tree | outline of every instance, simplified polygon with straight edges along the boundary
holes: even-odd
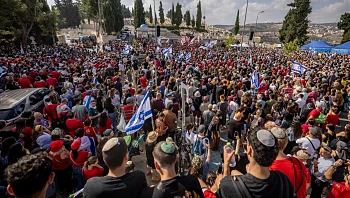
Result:
[[[168,11],[166,15],[167,18],[171,20],[171,16],[172,18],[171,13],[171,9],[169,10]]]
[[[174,5],[172,2],[171,16],[171,24],[174,25],[175,23],[175,12]]]
[[[235,37],[231,36],[225,40],[225,44],[227,48],[233,48],[230,46],[234,44],[238,44],[241,43],[237,40],[233,38]]]
[[[59,21],[58,26],[60,28],[74,28],[80,25],[81,20],[81,16],[79,10],[79,4],[82,4],[79,2],[74,4],[72,0],[65,0],[59,1],[61,0],[55,0],[56,5],[55,6],[59,13],[58,17]]]
[[[191,17],[190,12],[191,11],[187,10],[184,16],[184,21],[185,19],[186,26],[191,26]]]
[[[350,41],[350,13],[343,13],[345,14],[341,15],[340,22],[338,22],[337,27],[338,25],[338,29],[344,30],[343,37],[341,41],[341,43],[346,43],[344,42]]]
[[[193,28],[196,26],[196,22],[194,16],[192,16],[191,24]]]
[[[308,16],[312,11],[312,9],[310,5],[310,0],[293,0],[295,1],[287,5],[291,8],[290,9],[285,17],[283,22],[282,27],[279,32],[279,38],[282,43],[289,43],[295,41],[295,39],[297,39],[298,45],[302,45],[306,42],[308,38],[307,33],[308,25],[309,19],[308,21]]]
[[[294,38],[294,41],[289,42],[284,45],[283,47],[284,51],[288,53],[288,52],[297,51],[299,48],[299,42],[297,37],[295,40]]]
[[[153,22],[152,8],[150,4],[149,11],[149,18],[151,25]]]
[[[164,10],[162,5],[162,1],[160,1],[159,12],[159,16],[160,22],[162,25],[165,21],[164,14]]]
[[[196,28],[199,29],[201,28],[201,21],[202,17],[201,6],[201,1],[199,1],[197,7],[197,14],[196,18],[197,16],[196,24]]]
[[[129,8],[122,4],[122,10],[123,18],[131,18],[132,17],[132,13],[131,13]]]
[[[234,35],[237,35],[239,31],[239,27],[240,29],[239,24],[239,9],[238,9],[236,17],[236,20],[234,28]]]
[[[183,18],[182,13],[181,7],[183,7],[178,3],[177,2],[176,9],[174,16],[174,22],[178,28],[180,26],[182,22],[182,16]]]
[[[138,28],[139,27],[143,24],[145,24],[145,13],[142,0],[135,0],[134,5],[134,26]]]
[[[104,4],[104,19],[106,31],[109,35],[110,34],[113,32],[117,32],[121,31],[124,25],[123,15],[122,12],[122,8],[120,0],[106,0]]]

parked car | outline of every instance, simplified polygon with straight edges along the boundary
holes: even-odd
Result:
[[[23,112],[34,112],[39,111],[41,112],[44,107],[44,98],[46,89],[40,88],[30,88],[26,89],[20,89],[8,91],[4,92],[0,94],[0,120],[5,120],[9,123],[16,120],[21,117]]]

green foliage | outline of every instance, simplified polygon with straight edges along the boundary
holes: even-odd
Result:
[[[187,26],[191,26],[191,15],[189,10],[188,9],[185,13],[184,18],[186,25]]]
[[[192,16],[191,25],[193,28],[196,26],[196,22],[194,16]]]
[[[59,13],[58,18],[59,22],[58,24],[58,28],[74,28],[80,25],[81,19],[80,12],[79,14],[79,9],[78,5],[81,3],[77,4],[72,2],[74,1],[70,0],[55,0],[56,5],[55,6],[54,8],[57,9],[58,13]]]
[[[181,8],[182,6],[178,3],[177,2],[176,9],[176,10],[174,14],[174,22],[177,27],[179,27],[181,25],[182,21],[182,17],[183,17]]]
[[[236,20],[234,28],[234,35],[237,35],[239,31],[240,26],[239,25],[239,9],[238,9],[236,17]]]
[[[171,24],[174,25],[175,23],[175,12],[174,5],[172,2],[171,16]]]
[[[312,11],[312,9],[310,5],[310,0],[293,0],[295,1],[290,4],[287,5],[291,8],[285,17],[285,18],[283,22],[281,30],[279,32],[279,38],[282,43],[289,43],[293,41],[298,40],[298,45],[303,45],[308,39],[307,34],[308,22],[308,16]]]
[[[131,18],[132,16],[132,14],[129,8],[128,8],[124,5],[122,3],[122,10],[123,18]]]
[[[51,12],[47,3],[45,0],[28,1],[16,0],[8,0],[4,1],[1,1],[0,12],[0,44],[10,43],[11,44],[15,41],[16,44],[23,43],[23,47],[27,45],[29,36],[34,36],[37,43],[44,43],[51,44],[53,40],[52,38],[55,38],[55,23],[57,22],[57,18],[55,12]]]
[[[294,40],[285,44],[284,43],[283,49],[285,52],[289,52],[296,51],[298,50],[300,45],[299,46],[300,41],[299,43],[298,38],[295,38]]]
[[[160,22],[162,25],[165,21],[164,14],[164,10],[162,5],[162,1],[158,2],[160,3],[159,10],[159,14]]]
[[[149,11],[149,18],[151,25],[153,22],[152,8],[150,4]]]
[[[196,24],[196,28],[199,28],[197,29],[201,28],[202,11],[201,10],[201,1],[199,1],[197,7],[197,13],[196,18],[197,16]]]
[[[340,22],[338,22],[337,27],[338,25],[338,29],[344,30],[343,37],[341,43],[346,43],[344,42],[350,41],[350,13],[343,13],[345,14],[341,15]]]
[[[106,30],[105,31],[109,34],[111,34],[113,32],[117,32],[121,31],[124,25],[123,15],[122,12],[122,8],[120,0],[106,0],[104,4],[104,14],[105,26]]]
[[[225,40],[225,43],[226,47],[230,49],[232,47],[229,45],[237,44],[241,43],[237,40],[233,38],[235,37],[231,36]]]
[[[166,15],[167,18],[170,19],[172,18],[172,13],[171,15],[172,10],[171,9],[169,10],[168,11]]]
[[[134,5],[134,25],[137,29],[139,27],[143,24],[145,24],[145,13],[142,0],[135,0]]]

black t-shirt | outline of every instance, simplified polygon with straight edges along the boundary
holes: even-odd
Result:
[[[236,119],[231,119],[233,120],[230,120],[229,124],[228,137],[231,139],[235,139],[236,134],[237,135],[241,136],[241,131],[244,130],[244,126],[243,122],[235,120]]]
[[[188,193],[194,197],[197,197],[204,198],[204,196],[200,185],[198,180],[195,176],[191,175],[186,175],[188,176],[177,177],[167,180],[161,181],[162,185],[159,185],[159,184],[155,187],[151,187],[147,188],[142,191],[141,198],[170,198],[175,196],[179,196],[182,197],[186,194]]]
[[[282,173],[278,171],[270,171],[270,177],[266,179],[259,179],[250,174],[247,174],[240,177],[245,185],[251,196],[251,197],[266,198],[274,198],[281,197],[280,194],[284,198],[293,198],[293,188],[287,176]],[[236,191],[233,185],[232,180],[232,176],[227,176],[221,180],[219,188],[216,194],[217,198],[225,198],[240,197]],[[279,174],[283,181],[283,188],[280,179],[277,174]],[[236,181],[236,185],[240,182]]]
[[[144,189],[147,187],[147,183],[146,178],[144,173],[140,171],[136,171],[134,172],[128,173],[119,178],[109,176],[101,177],[95,177],[88,180],[84,188],[83,194],[84,198],[113,198],[117,197],[124,198],[139,198],[142,191]]]

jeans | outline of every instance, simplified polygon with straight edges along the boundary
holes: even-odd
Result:
[[[112,118],[112,124],[113,130],[116,129],[116,112],[112,112],[114,113],[108,113],[108,116],[111,120]]]
[[[84,180],[82,172],[82,168],[80,168],[72,167],[73,173],[74,175],[77,179],[78,186],[78,190],[82,189],[84,186],[85,181]]]

